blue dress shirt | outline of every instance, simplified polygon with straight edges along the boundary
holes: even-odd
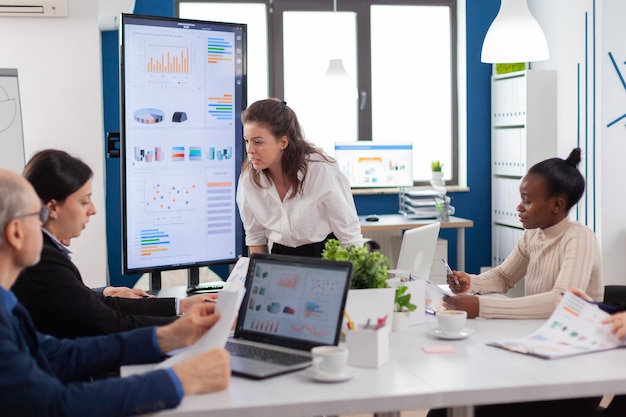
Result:
[[[24,309],[17,301],[12,292],[0,287],[0,402],[3,416],[64,416],[119,417],[140,414],[175,407],[182,399],[182,385],[173,370],[159,370],[126,378],[111,378],[87,382],[89,376],[109,372],[127,364],[151,363],[161,360],[163,355],[156,343],[156,328],[144,328],[122,333],[73,340],[59,339],[37,333]]]

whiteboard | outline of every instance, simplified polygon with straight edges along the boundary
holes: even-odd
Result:
[[[19,94],[17,69],[0,69],[0,167],[7,168],[19,173],[22,172],[25,162],[23,135],[21,113],[21,108]]]

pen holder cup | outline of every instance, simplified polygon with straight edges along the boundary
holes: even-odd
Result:
[[[386,325],[377,330],[373,328],[366,329],[360,328],[346,331],[346,343],[349,352],[348,361],[349,366],[378,368],[389,360],[390,332],[389,334],[390,325]]]

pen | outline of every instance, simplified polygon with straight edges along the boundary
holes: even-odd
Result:
[[[344,310],[344,316],[346,317],[347,321],[347,325],[348,329],[354,329],[354,323],[347,312],[347,311]]]
[[[452,270],[447,262],[442,258],[442,261],[446,267],[447,271],[447,275],[450,275],[454,277],[454,281],[457,286],[460,285],[460,284],[458,280],[454,275]]]

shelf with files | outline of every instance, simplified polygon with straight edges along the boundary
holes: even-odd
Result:
[[[507,74],[492,76],[491,152],[492,160],[491,170],[492,178],[492,266],[499,265],[508,255],[523,232],[523,228],[518,220],[517,207],[520,201],[519,190],[520,181],[531,166],[542,160],[556,156],[556,71],[526,70]]]

